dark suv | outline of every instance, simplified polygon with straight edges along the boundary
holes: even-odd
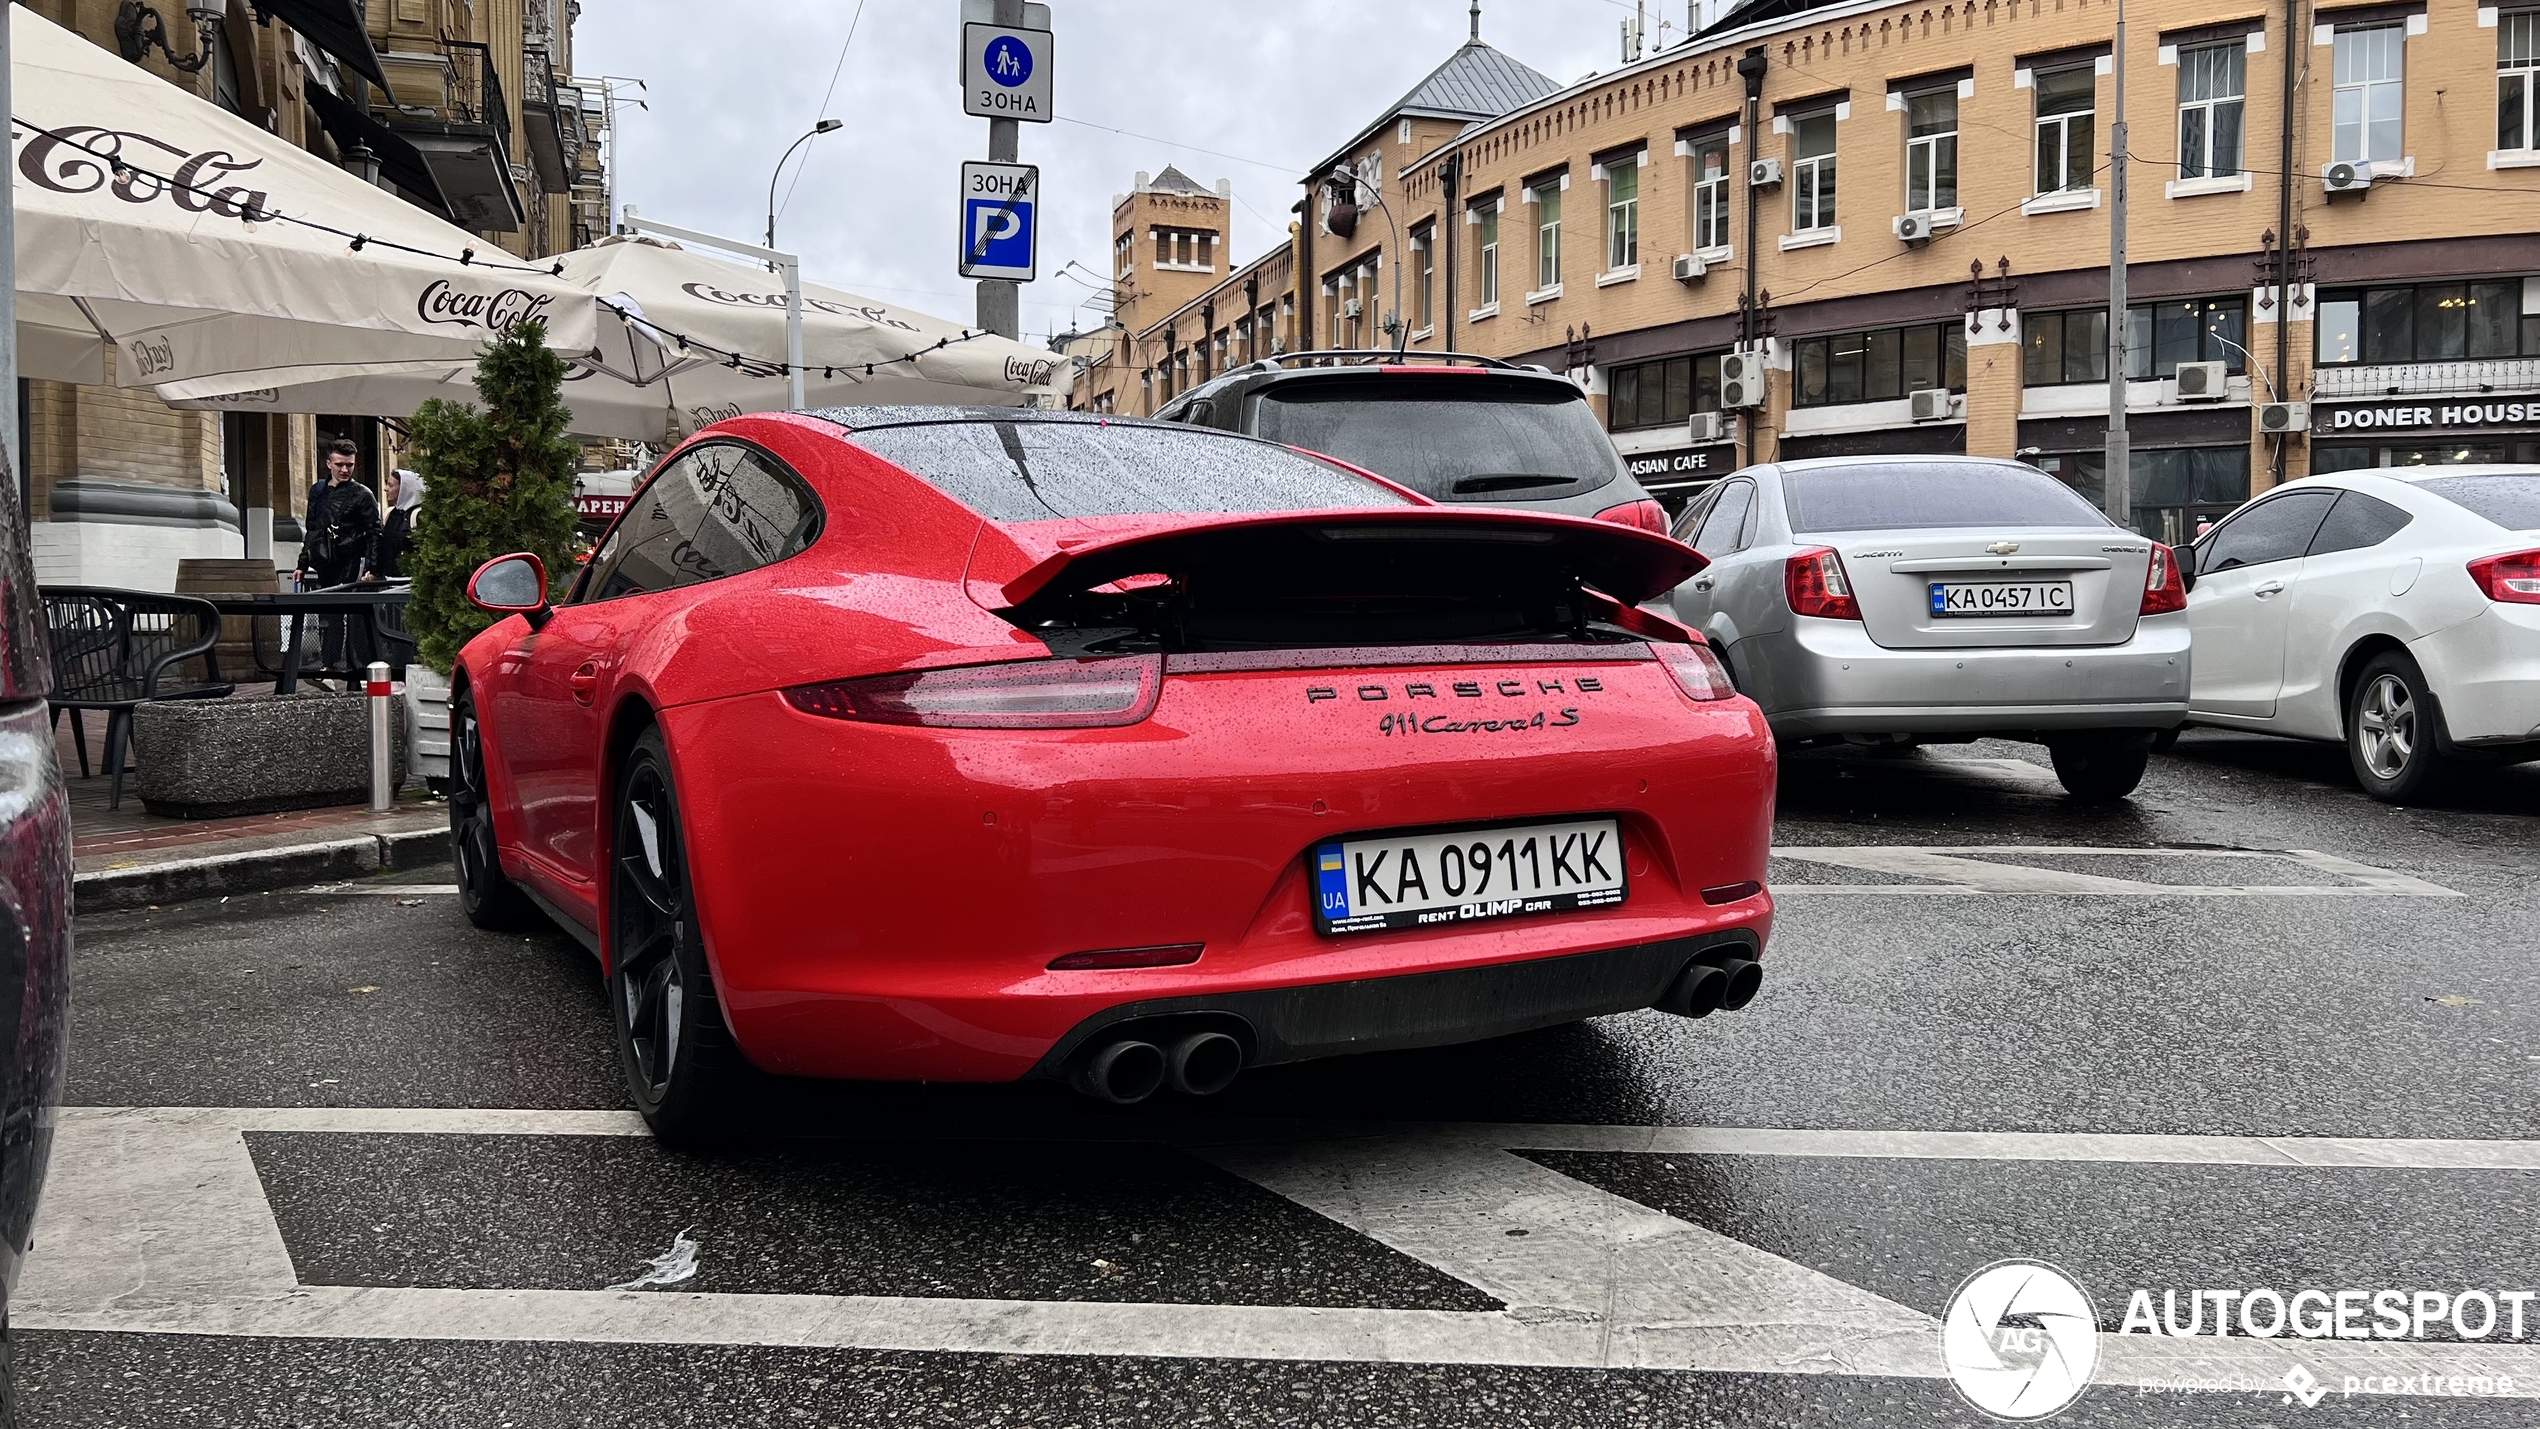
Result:
[[[1666,515],[1629,474],[1586,397],[1575,384],[1544,369],[1462,354],[1400,354],[1390,351],[1319,351],[1265,359],[1238,367],[1171,400],[1157,418],[1237,432],[1320,453],[1376,473],[1438,501],[1592,517],[1665,534]]]

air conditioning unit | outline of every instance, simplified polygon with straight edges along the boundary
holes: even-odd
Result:
[[[1910,213],[1898,216],[1892,220],[1892,231],[1898,239],[1908,244],[1918,246],[1929,241],[1934,233],[1932,216],[1927,213]]]
[[[2326,194],[2333,195],[2349,193],[2360,194],[2368,191],[2373,182],[2372,171],[2368,164],[2341,161],[2328,164],[2323,168],[2323,181]]]
[[[1778,187],[1783,181],[1783,166],[1780,158],[1761,158],[1750,161],[1748,183],[1751,188],[1765,188]]]
[[[1946,388],[1914,390],[1909,395],[1911,419],[1916,422],[1929,422],[1949,419],[1953,415],[1952,392]]]
[[[1361,318],[1364,310],[1362,300],[1352,298],[1345,301],[1342,306],[1342,314],[1345,320],[1355,321]]]
[[[1693,412],[1688,418],[1687,439],[1694,443],[1715,443],[1726,439],[1727,429],[1727,415],[1717,411]]]
[[[2257,417],[2259,429],[2267,434],[2289,434],[2307,429],[2309,422],[2307,402],[2272,402],[2259,405]]]
[[[1731,352],[1721,357],[1721,404],[1724,409],[1734,410],[1765,406],[1767,393],[1767,366],[1765,355],[1760,352]]]
[[[1673,259],[1672,274],[1677,281],[1688,282],[1701,278],[1707,273],[1707,266],[1701,258],[1694,254],[1679,254]]]
[[[2175,374],[2176,396],[2183,401],[2216,401],[2228,397],[2228,363],[2220,361],[2178,363]]]

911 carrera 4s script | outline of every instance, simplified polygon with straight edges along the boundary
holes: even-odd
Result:
[[[1338,934],[1460,923],[1523,914],[1621,904],[1627,893],[1618,823],[1611,818],[1407,836],[1382,836],[1322,844],[1313,853],[1318,892],[1317,927],[1324,934]]]

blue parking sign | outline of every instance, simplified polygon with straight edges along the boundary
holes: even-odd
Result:
[[[962,166],[961,236],[960,273],[966,277],[1033,281],[1036,277],[1037,166],[974,162]]]

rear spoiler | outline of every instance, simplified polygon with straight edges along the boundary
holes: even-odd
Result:
[[[1466,545],[1473,560],[1507,564],[1512,573],[1545,574],[1550,566],[1627,608],[1671,590],[1707,566],[1706,558],[1671,538],[1609,522],[1519,512],[1428,507],[1345,510],[1195,518],[1187,524],[1087,544],[1051,555],[1001,587],[1007,613],[1030,615],[1030,608],[1120,579],[1145,574],[1179,574],[1191,567],[1216,564],[1253,567],[1284,560],[1320,566],[1413,549],[1432,554],[1447,546]]]

